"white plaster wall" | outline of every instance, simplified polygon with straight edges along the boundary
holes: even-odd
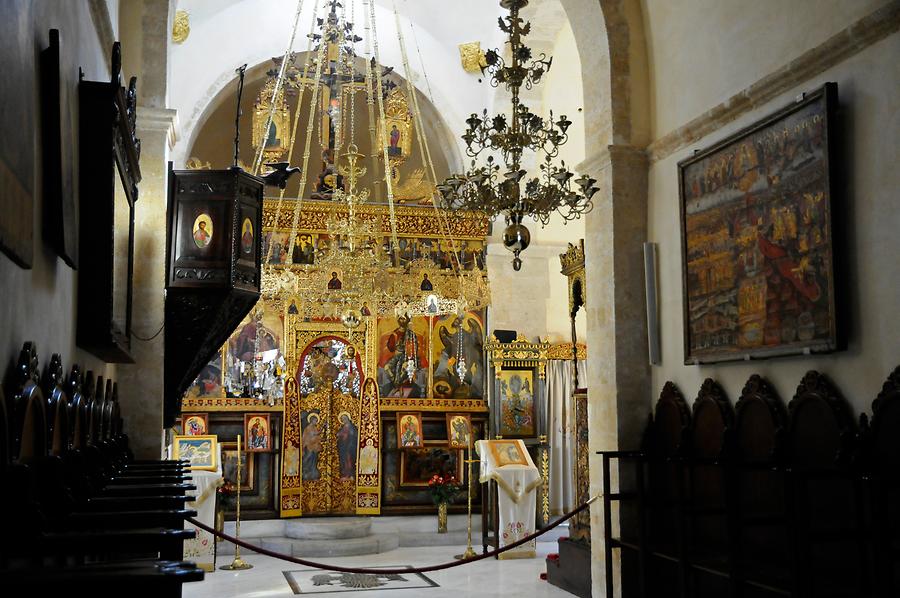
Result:
[[[784,401],[789,401],[805,371],[815,369],[828,375],[843,391],[855,411],[871,413],[871,403],[888,374],[900,361],[900,267],[898,234],[900,222],[896,193],[900,185],[898,145],[900,122],[900,34],[895,33],[711,135],[651,166],[649,182],[649,239],[659,244],[659,274],[661,309],[662,366],[652,368],[653,388],[657,393],[667,379],[674,381],[691,402],[705,377],[719,380],[733,402],[739,397],[743,384],[753,372],[769,378]],[[785,105],[801,92],[815,89],[827,81],[837,81],[841,108],[840,120],[846,158],[838,167],[846,171],[849,184],[845,195],[836,189],[835,204],[847,203],[845,224],[849,234],[849,276],[840,283],[850,289],[849,350],[825,356],[779,358],[745,363],[698,366],[683,366],[682,285],[677,162],[689,156],[693,147],[703,148]],[[731,93],[750,84],[802,50],[854,21],[877,2],[780,2],[776,11],[766,1],[756,4],[721,2],[732,9],[715,8],[706,3],[693,3],[692,9],[664,13],[657,2],[649,2],[657,98],[670,97],[674,100],[666,107],[657,104],[661,133],[705,111]],[[728,52],[721,47],[723,30],[732,32]],[[690,27],[695,31],[690,45],[678,36]],[[748,27],[760,37],[748,36]],[[787,35],[788,28],[797,35]]]
[[[187,41],[172,48],[170,107],[178,109],[182,141],[174,147],[173,158],[177,167],[183,165],[196,133],[223,87],[233,83],[235,69],[246,62],[251,66],[269,62],[271,57],[284,54],[289,40],[297,5],[293,0],[243,0],[210,4],[209,0],[181,0],[178,7],[191,13],[191,33]],[[463,132],[465,119],[473,111],[480,110],[487,105],[493,89],[486,83],[478,84],[478,76],[462,71],[457,44],[478,40],[488,48],[500,32],[492,15],[501,13],[499,4],[477,0],[458,0],[450,11],[445,4],[434,0],[418,2],[398,3],[411,71],[410,78],[418,90],[428,95],[423,69],[427,72],[434,104],[451,131]],[[399,47],[397,29],[391,3],[376,2],[376,25],[381,63],[403,72],[403,63]],[[305,51],[311,21],[313,0],[305,0],[294,45],[294,51]],[[356,32],[366,38],[362,2],[355,0]],[[413,25],[422,57],[421,62],[410,26]],[[356,46],[360,54],[366,49],[364,40]],[[462,143],[457,134],[455,140],[462,151]],[[480,14],[478,19],[471,19],[472,14]]]
[[[36,128],[34,149],[35,175],[34,249],[33,269],[21,269],[0,252],[0,352],[5,390],[11,390],[11,370],[24,341],[35,341],[42,368],[48,363],[52,353],[60,353],[64,367],[68,370],[74,362],[105,377],[115,377],[116,368],[78,349],[75,345],[75,327],[77,303],[77,272],[68,267],[43,241],[41,231],[42,203],[40,130]],[[47,47],[49,28],[60,29],[65,52],[74,53],[75,63],[83,68],[86,80],[109,80],[105,57],[111,48],[101,48],[87,2],[58,2],[54,0],[34,1],[34,29],[38,48]],[[40,120],[36,89],[22,91],[20,101],[32,103],[36,114],[36,123]],[[82,268],[90,268],[90,263],[83,262]]]
[[[657,138],[673,130],[788,62],[888,2],[883,0],[758,0],[750,3],[738,0],[641,0],[650,65],[652,109],[652,134]]]

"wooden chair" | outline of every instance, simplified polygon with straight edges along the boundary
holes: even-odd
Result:
[[[867,595],[865,575],[865,546],[861,530],[862,510],[861,486],[852,461],[856,438],[856,429],[848,407],[834,386],[818,372],[810,371],[804,376],[788,406],[790,416],[789,431],[787,435],[786,457],[790,470],[788,491],[796,506],[794,521],[798,595],[808,597],[842,596],[849,597]],[[846,550],[853,546],[853,558],[849,558]]]
[[[19,387],[8,406],[0,391],[0,465],[5,481],[16,487],[17,491],[0,493],[1,511],[9,515],[4,535],[16,542],[5,542],[0,549],[0,587],[9,592],[46,594],[50,592],[89,593],[94,596],[119,595],[126,586],[130,596],[181,596],[181,584],[203,578],[203,571],[192,564],[181,561],[181,541],[191,533],[181,529],[164,530],[144,529],[148,518],[120,513],[96,513],[84,529],[79,527],[78,514],[64,512],[60,507],[70,498],[66,485],[53,485],[66,477],[57,475],[67,463],[66,458],[75,450],[72,446],[77,422],[69,424],[69,414],[81,399],[78,375],[73,376],[76,400],[70,403],[60,386],[61,364],[54,358],[44,377],[48,400],[37,383],[37,355],[33,344],[25,344],[18,363]],[[176,559],[168,561],[122,560],[126,554],[152,554],[171,549]],[[107,560],[87,565],[86,558]]]
[[[900,365],[889,376],[877,398],[873,401],[871,426],[864,414],[861,418],[861,466],[865,470],[862,477],[869,506],[865,526],[870,543],[870,552],[873,564],[872,575],[875,587],[875,596],[882,598],[893,598],[900,594]]]
[[[785,492],[784,442],[787,425],[787,419],[783,405],[770,385],[758,375],[753,375],[747,382],[735,407],[734,446],[734,475],[730,476],[728,509],[732,534],[734,582],[741,596],[766,595],[795,596],[795,565],[791,558],[794,552],[788,548],[793,537],[789,530],[794,514]]]
[[[722,388],[714,380],[707,378],[703,383],[692,407],[692,426],[690,431],[687,473],[687,533],[689,576],[688,585],[691,595],[724,596],[738,594],[737,589],[731,582],[731,573],[734,557],[730,539],[734,534],[729,532],[729,520],[727,511],[729,468],[731,464],[730,437],[734,424],[734,412]]]

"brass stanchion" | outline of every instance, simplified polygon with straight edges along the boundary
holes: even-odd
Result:
[[[236,518],[235,537],[240,539],[240,498],[241,476],[241,448],[242,438],[239,434],[237,437],[237,462],[236,479],[235,483],[237,488],[236,501]],[[235,555],[233,561],[228,565],[224,565],[219,568],[222,570],[245,570],[254,567],[240,558],[240,546],[235,545]]]
[[[467,450],[466,448],[467,458],[465,461],[468,467],[467,508],[468,508],[467,535],[467,548],[463,554],[454,556],[455,559],[467,559],[476,556],[475,552],[472,545],[472,464],[476,461],[471,459],[472,439],[472,430],[470,426],[467,436]]]

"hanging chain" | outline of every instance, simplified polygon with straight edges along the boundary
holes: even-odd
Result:
[[[413,116],[415,124],[419,131],[420,140],[418,144],[423,164],[429,167],[433,184],[437,183],[436,173],[426,133],[418,100],[418,95],[412,83],[412,72],[409,64],[405,41],[397,6],[394,0],[393,5],[395,19],[407,87],[407,93],[411,97],[413,105]],[[462,265],[456,241],[452,236],[446,214],[440,210],[435,196],[432,191],[432,204],[439,221],[450,244],[452,255],[457,263],[457,275],[460,287],[460,293],[462,293]],[[423,74],[425,71],[424,62],[421,66]],[[429,94],[431,91],[429,83],[428,85]],[[433,102],[434,98],[428,98]]]
[[[300,121],[303,102],[306,85],[302,82],[302,78],[306,76],[310,65],[312,53],[312,36],[316,26],[318,10],[318,2],[314,2],[313,6],[312,21],[309,32],[306,52],[306,56],[301,74],[301,82],[299,89],[296,111],[291,133],[287,158],[289,164],[293,154],[298,127]],[[277,229],[286,189],[280,189],[276,207],[274,223],[272,227]],[[264,265],[270,263],[274,242],[269,242],[267,249]],[[299,191],[302,195],[303,186],[302,184]],[[311,105],[310,109],[313,110],[314,106]],[[291,244],[290,249],[294,248]]]
[[[374,0],[368,0],[369,6],[369,16],[371,24],[374,63],[371,68],[375,69],[376,85],[375,95],[376,95],[381,123],[381,137],[379,141],[382,148],[382,155],[384,162],[385,177],[391,232],[392,252],[396,258],[399,246],[397,236],[397,227],[393,191],[393,184],[390,169],[390,164],[386,140],[388,139],[386,127],[387,125],[384,105],[382,71],[380,67],[379,51],[376,26]]]
[[[304,0],[298,0],[298,3],[290,39],[280,67],[273,94],[265,128],[263,130],[265,133],[256,154],[252,168],[252,174],[257,175],[261,166],[263,156],[266,145],[265,140],[267,139],[269,130],[272,125],[279,95],[283,85],[287,64],[292,53],[295,38],[303,5]]]
[[[307,127],[300,181],[296,199],[288,247],[293,248],[297,232],[297,227],[302,204],[303,193],[308,179],[308,168],[312,133],[314,129],[313,124],[316,114],[315,106],[318,102],[323,65],[323,58],[327,47],[323,37],[318,49],[315,76],[313,86],[313,90]]]

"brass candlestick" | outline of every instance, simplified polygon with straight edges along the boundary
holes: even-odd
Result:
[[[460,555],[455,555],[454,559],[467,559],[476,556],[475,552],[472,545],[472,465],[475,461],[471,459],[472,438],[471,429],[467,435],[467,458],[465,461],[468,467],[467,508],[468,509],[467,534],[467,547],[464,553]]]
[[[239,434],[237,437],[237,454],[236,485],[237,489],[236,500],[236,525],[235,534],[236,538],[240,539],[240,498],[241,476],[241,448],[242,438]],[[252,568],[252,564],[247,563],[240,558],[240,546],[235,543],[235,555],[233,561],[228,565],[221,566],[220,569],[225,570],[244,570]]]

